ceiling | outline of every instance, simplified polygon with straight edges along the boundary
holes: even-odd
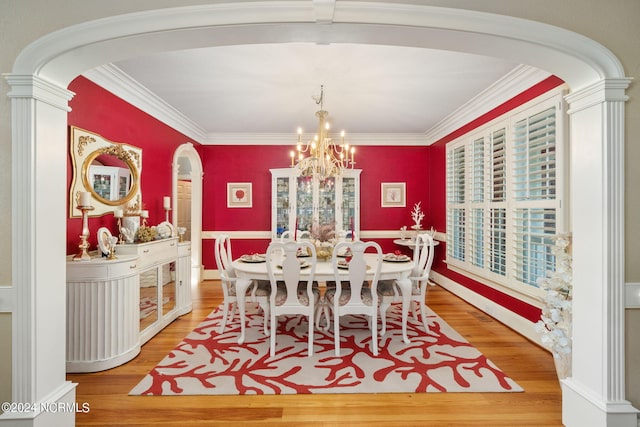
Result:
[[[178,51],[133,58],[112,64],[171,106],[206,133],[295,133],[299,126],[309,133],[316,131],[317,123],[314,113],[319,109],[312,97],[320,94],[320,86],[324,84],[324,109],[328,109],[333,131],[344,130],[348,133],[424,133],[516,68],[519,64],[501,59],[432,49],[356,44],[340,44],[285,43],[225,46]]]

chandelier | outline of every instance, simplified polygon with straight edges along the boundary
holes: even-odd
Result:
[[[355,163],[354,159],[355,149],[344,142],[345,134],[344,129],[340,134],[340,144],[334,142],[329,134],[330,124],[327,120],[328,112],[323,107],[323,85],[321,85],[320,95],[312,97],[320,109],[315,113],[319,120],[318,132],[313,139],[309,140],[305,143],[302,142],[302,129],[298,127],[298,136],[297,149],[290,152],[291,160],[291,167],[297,167],[303,176],[312,176],[324,179],[329,177],[341,175],[342,171],[346,169],[353,169]]]

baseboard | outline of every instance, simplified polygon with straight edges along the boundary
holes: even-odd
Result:
[[[495,319],[509,327],[521,335],[544,348],[540,340],[540,336],[535,330],[535,324],[498,304],[491,300],[480,295],[439,273],[432,271],[431,276],[432,280],[445,289],[446,289]]]
[[[75,426],[75,416],[76,412],[89,412],[91,409],[88,402],[76,403],[76,384],[68,381],[64,381],[59,388],[40,401],[30,404],[37,410],[32,412],[6,412],[0,415],[0,426],[5,427],[71,427]]]
[[[637,427],[639,422],[638,417],[639,411],[635,408],[627,401],[618,401],[608,402],[592,395],[589,389],[583,386],[572,378],[569,378],[561,381],[562,393],[563,398],[562,401],[563,425],[567,427],[601,426],[624,427]]]

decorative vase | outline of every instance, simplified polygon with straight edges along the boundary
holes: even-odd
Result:
[[[332,259],[333,249],[334,245],[330,242],[326,241],[323,242],[319,241],[314,242],[316,249],[316,255],[318,260],[325,261]]]
[[[572,365],[571,353],[554,353],[553,356],[557,375],[559,380],[565,379],[571,376],[572,370]]]

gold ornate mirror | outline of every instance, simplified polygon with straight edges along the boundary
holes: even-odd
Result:
[[[116,207],[124,205],[139,206],[141,202],[140,177],[142,161],[142,149],[127,144],[111,142],[99,135],[76,127],[71,127],[71,155],[73,163],[73,179],[70,196],[70,217],[81,217],[80,211],[76,209],[76,199],[79,192],[90,192],[94,210],[89,212],[89,216],[98,216],[108,213],[113,212]]]

